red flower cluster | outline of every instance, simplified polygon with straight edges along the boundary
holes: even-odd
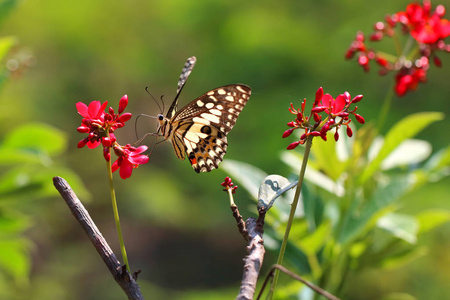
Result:
[[[292,127],[283,133],[282,137],[285,138],[291,135],[294,130],[299,129],[303,129],[306,131],[301,135],[300,140],[290,144],[286,149],[290,150],[295,148],[299,145],[305,143],[308,136],[320,136],[323,140],[327,141],[327,132],[335,128],[336,130],[333,138],[337,141],[339,137],[338,129],[343,125],[347,127],[346,132],[350,138],[353,134],[349,124],[351,122],[350,115],[353,115],[359,123],[364,124],[365,122],[364,118],[355,112],[357,109],[357,105],[351,112],[349,109],[351,104],[359,102],[363,96],[359,95],[352,99],[348,92],[338,95],[335,100],[330,94],[324,94],[321,86],[317,91],[312,110],[308,116],[305,115],[306,98],[302,101],[301,109],[295,109],[292,103],[289,111],[296,116],[295,120],[287,123],[287,126]],[[326,116],[324,120],[320,113],[325,112]]]
[[[231,190],[233,195],[238,187],[239,186],[233,186],[234,184],[232,182],[231,178],[230,178],[227,176],[224,181],[224,182],[220,184],[225,188],[222,190],[227,191]]]
[[[81,140],[78,144],[78,148],[82,148],[86,145],[91,149],[95,148],[101,144],[104,147],[103,154],[106,161],[110,161],[111,157],[110,152],[111,147],[119,158],[112,165],[113,172],[120,168],[120,174],[121,178],[125,179],[131,176],[132,169],[137,167],[141,164],[147,163],[149,159],[147,155],[139,155],[143,152],[147,150],[147,146],[143,146],[136,148],[129,145],[122,146],[117,143],[115,135],[113,134],[115,130],[124,126],[127,121],[132,117],[131,113],[123,113],[128,103],[128,97],[125,95],[120,99],[118,113],[116,114],[113,108],[109,108],[108,113],[105,112],[108,102],[106,100],[102,105],[100,101],[93,101],[88,106],[80,101],[76,105],[78,112],[83,118],[81,124],[76,130],[81,133],[88,133],[88,137]]]
[[[440,68],[441,62],[439,58],[435,53],[439,51],[450,52],[450,45],[446,44],[444,39],[450,35],[450,21],[442,18],[445,13],[445,9],[443,5],[438,5],[432,13],[431,8],[431,4],[430,0],[423,0],[423,6],[416,3],[409,4],[405,11],[400,12],[385,17],[385,22],[377,22],[374,27],[374,32],[370,37],[370,41],[380,41],[386,36],[398,41],[396,26],[400,25],[401,33],[409,35],[416,40],[417,49],[408,49],[411,53],[400,53],[396,56],[391,55],[371,49],[366,46],[364,33],[358,32],[346,54],[346,58],[350,59],[357,54],[359,63],[365,71],[369,71],[370,67],[369,64],[371,60],[380,66],[380,74],[384,75],[392,71],[397,73],[395,77],[396,82],[395,91],[398,96],[402,96],[411,90],[415,90],[420,82],[426,82],[426,74],[429,67],[429,61],[433,60],[434,64]]]

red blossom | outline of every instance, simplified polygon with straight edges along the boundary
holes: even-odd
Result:
[[[146,155],[140,154],[146,151],[148,147],[144,145],[136,148],[128,144],[123,147],[117,144],[114,148],[114,152],[120,157],[112,164],[112,171],[114,172],[119,169],[120,178],[125,179],[129,178],[132,174],[132,170],[140,165],[147,163],[149,161],[149,157]]]
[[[410,29],[410,33],[419,43],[432,44],[443,39],[450,35],[450,21],[441,18],[445,13],[445,8],[441,5],[438,6],[434,12],[431,12],[431,3],[429,0],[425,0],[422,7],[416,3],[409,4],[406,9],[406,11],[397,13],[398,19],[402,24]]]
[[[338,95],[335,100],[330,94],[324,94],[321,86],[316,93],[316,97],[309,115],[305,114],[305,109],[306,99],[304,99],[300,109],[295,109],[292,103],[288,110],[296,116],[295,120],[287,123],[290,128],[283,133],[282,137],[285,138],[289,136],[297,129],[303,129],[304,131],[299,140],[292,143],[287,147],[288,151],[294,149],[298,146],[305,143],[308,136],[320,136],[323,140],[327,140],[327,132],[335,128],[336,129],[335,140],[339,139],[338,129],[343,125],[347,127],[347,134],[350,138],[353,134],[348,125],[351,121],[350,116],[353,115],[359,123],[364,123],[364,118],[355,113],[357,106],[350,112],[350,106],[362,100],[363,95],[358,95],[352,99],[348,92]],[[327,116],[318,115],[322,113]]]
[[[366,43],[363,32],[358,32],[354,40],[351,44],[345,55],[348,60],[357,56],[357,62],[363,69],[367,73],[370,69],[370,63],[373,59],[379,67],[379,75],[385,75],[391,72],[396,72],[395,79],[396,80],[395,91],[398,96],[404,96],[408,91],[415,90],[420,82],[425,82],[428,68],[428,61],[432,60],[436,66],[440,67],[442,63],[436,54],[438,51],[450,52],[450,45],[446,44],[444,39],[450,36],[450,21],[444,18],[445,12],[445,6],[439,5],[432,11],[431,0],[424,0],[422,5],[415,3],[408,4],[405,11],[398,12],[392,15],[386,15],[384,22],[377,22],[374,26],[374,31],[370,36],[370,41],[375,42],[379,41],[386,37],[396,38],[396,40],[400,40],[396,35],[402,34],[411,36],[416,42],[416,48],[405,45],[405,49],[410,49],[411,53],[404,53],[396,55],[389,55],[384,52],[371,49]]]
[[[92,101],[89,105],[79,102],[76,105],[78,112],[83,118],[80,125],[76,131],[89,135],[78,143],[78,149],[86,146],[89,148],[94,148],[100,145],[103,145],[103,156],[106,161],[111,161],[111,147],[118,158],[112,165],[113,172],[119,169],[120,176],[124,179],[129,178],[132,173],[132,169],[148,162],[148,156],[140,154],[147,150],[147,146],[143,146],[136,148],[129,145],[123,146],[119,145],[114,134],[114,131],[124,126],[125,122],[129,121],[131,117],[131,113],[123,113],[128,103],[128,97],[125,95],[120,99],[118,113],[116,114],[113,108],[109,108],[107,114],[105,111],[107,104],[106,100],[102,105],[99,101]]]
[[[234,186],[234,185],[230,177],[227,176],[221,184],[224,188],[223,190],[226,191],[230,191],[230,189],[233,194],[235,193],[238,186]]]
[[[121,114],[126,107],[128,100],[126,95],[120,100],[119,107],[119,114],[115,114],[113,109],[110,107],[107,114],[105,110],[108,103],[106,100],[102,105],[100,101],[92,101],[88,106],[81,102],[76,103],[76,107],[79,113],[83,118],[81,122],[82,124],[77,129],[78,132],[83,133],[88,133],[87,141],[83,140],[79,142],[78,147],[82,147],[85,145],[92,149],[102,144],[112,144],[104,139],[110,139],[107,137],[117,129],[123,127],[125,122],[129,120],[132,115],[128,113]]]
[[[397,74],[396,79],[395,91],[397,95],[402,96],[410,90],[415,90],[420,82],[426,82],[426,69],[420,68],[414,68],[408,69],[403,69]]]

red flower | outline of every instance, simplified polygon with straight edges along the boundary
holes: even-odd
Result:
[[[430,16],[431,8],[431,2],[428,0],[423,1],[423,7],[416,3],[410,4],[407,6],[406,11],[397,13],[399,21],[410,29],[411,35],[419,42],[427,44],[431,44],[435,43],[439,40],[443,39],[450,35],[450,22],[445,19],[441,19],[445,12],[445,8],[441,5],[437,6],[435,11]]]
[[[450,21],[442,17],[445,15],[445,9],[443,5],[438,5],[433,12],[430,0],[424,0],[422,5],[415,3],[409,4],[405,11],[386,16],[385,22],[377,22],[374,27],[374,32],[370,37],[370,41],[374,42],[379,41],[385,37],[391,37],[400,40],[396,35],[401,34],[411,35],[417,43],[415,48],[408,44],[404,47],[412,52],[409,53],[401,53],[406,50],[398,51],[398,55],[391,55],[384,52],[371,49],[365,44],[364,33],[358,32],[355,39],[351,44],[345,56],[348,60],[356,55],[358,64],[361,65],[366,72],[370,70],[370,61],[374,60],[379,67],[379,75],[385,75],[390,72],[397,72],[395,79],[396,80],[395,91],[398,96],[404,96],[408,91],[415,90],[420,82],[425,82],[428,68],[428,61],[433,60],[435,65],[441,67],[441,62],[435,52],[441,51],[450,52],[450,45],[445,44],[444,39],[450,35]],[[401,31],[395,30],[397,25],[401,26]]]
[[[422,68],[405,68],[401,70],[396,76],[396,80],[395,91],[397,95],[402,96],[410,90],[415,90],[420,82],[426,82],[426,69]]]
[[[128,144],[123,147],[117,144],[118,145],[114,147],[114,151],[119,158],[112,164],[112,171],[114,172],[119,169],[120,178],[125,179],[129,178],[132,174],[132,170],[140,165],[147,163],[149,160],[149,156],[140,154],[144,152],[149,148],[144,145],[136,148]]]
[[[220,184],[225,188],[222,190],[226,191],[231,190],[233,194],[235,193],[238,186],[232,186],[234,185],[230,177],[227,176],[223,182]]]
[[[77,128],[77,131],[81,133],[88,133],[88,137],[82,140],[78,144],[79,149],[86,145],[90,148],[95,148],[102,143],[111,145],[112,143],[108,135],[114,132],[118,128],[123,127],[125,122],[129,120],[132,115],[128,113],[121,114],[126,107],[128,100],[127,96],[125,94],[120,101],[119,106],[119,114],[115,114],[113,109],[110,106],[108,114],[104,111],[108,103],[106,100],[102,105],[99,101],[92,101],[88,106],[80,101],[76,105],[79,114],[83,117],[81,126]]]
[[[93,101],[88,106],[83,103],[79,102],[76,105],[79,114],[83,117],[81,126],[77,128],[77,132],[89,134],[77,144],[80,149],[86,145],[90,148],[95,148],[101,144],[103,147],[103,155],[105,160],[109,162],[111,159],[111,148],[113,148],[115,153],[119,158],[113,163],[112,168],[113,172],[120,168],[120,174],[121,178],[125,179],[130,177],[132,173],[132,169],[148,162],[149,158],[141,153],[147,150],[147,146],[143,146],[136,148],[129,145],[123,146],[117,143],[114,133],[115,130],[124,126],[126,122],[133,116],[129,113],[123,113],[128,103],[128,97],[125,95],[120,99],[118,113],[116,114],[113,108],[109,108],[107,114],[105,111],[107,104],[106,100],[102,105],[99,101]]]
[[[300,140],[292,143],[286,148],[289,150],[295,149],[299,145],[305,143],[308,136],[321,136],[323,140],[327,139],[327,132],[335,128],[336,127],[335,140],[338,140],[339,136],[337,131],[342,125],[347,126],[347,134],[350,138],[352,136],[352,132],[349,128],[349,124],[351,121],[350,116],[354,115],[356,120],[362,124],[365,122],[363,117],[355,113],[357,106],[351,112],[349,109],[351,105],[360,101],[363,96],[359,95],[352,99],[348,92],[338,95],[335,100],[330,94],[324,94],[321,87],[317,90],[315,100],[309,116],[305,115],[305,107],[306,99],[302,102],[301,109],[295,109],[292,103],[289,111],[296,116],[295,120],[288,123],[287,124],[290,128],[283,133],[282,137],[285,138],[291,135],[294,130],[299,129],[303,129],[306,131],[300,136]],[[319,115],[321,113],[325,113],[326,117]]]

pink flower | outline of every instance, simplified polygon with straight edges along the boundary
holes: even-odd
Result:
[[[140,165],[147,163],[149,160],[149,156],[140,154],[144,152],[149,148],[144,145],[136,148],[128,144],[123,147],[119,146],[114,148],[114,151],[119,158],[112,164],[112,171],[114,172],[119,169],[120,178],[125,179],[129,178],[132,174],[132,170]]]
[[[136,148],[129,145],[121,146],[117,141],[114,133],[117,129],[122,128],[131,117],[131,113],[123,113],[128,103],[128,98],[126,94],[120,99],[118,112],[117,115],[111,107],[105,112],[107,101],[102,104],[98,101],[92,101],[89,105],[79,102],[76,105],[78,112],[83,118],[81,124],[77,129],[77,131],[88,135],[77,144],[80,149],[86,145],[89,148],[95,148],[101,144],[103,147],[103,155],[105,160],[109,162],[111,159],[111,147],[118,158],[112,165],[113,172],[119,169],[120,177],[125,179],[130,177],[133,169],[138,167],[139,165],[147,163],[149,159],[147,155],[140,154],[147,150],[147,146],[143,146]]]
[[[119,114],[115,114],[113,109],[109,107],[109,113],[104,112],[108,103],[106,100],[102,105],[100,101],[92,101],[88,106],[80,101],[76,105],[78,112],[83,118],[81,122],[82,124],[77,129],[78,132],[83,133],[88,133],[88,137],[85,138],[78,143],[78,147],[81,148],[86,145],[91,149],[96,147],[105,142],[111,144],[109,140],[108,135],[112,133],[117,129],[123,127],[125,122],[129,120],[132,115],[129,113],[125,113],[121,114],[126,107],[128,100],[126,95],[120,100],[119,107]]]

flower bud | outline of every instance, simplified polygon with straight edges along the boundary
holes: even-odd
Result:
[[[125,95],[120,99],[119,103],[119,107],[118,112],[120,115],[125,109],[128,103],[128,99],[127,95]]]
[[[77,131],[80,133],[88,133],[90,130],[90,128],[85,126],[81,126],[77,128]]]
[[[287,130],[283,133],[282,138],[286,138],[286,137],[290,136],[295,128],[291,128]]]
[[[354,115],[356,119],[359,123],[363,124],[365,123],[365,119],[360,115],[355,113]]]
[[[337,142],[339,138],[339,134],[337,130],[336,131],[334,135],[335,142],[336,140]]]
[[[77,147],[79,148],[83,148],[86,144],[88,142],[88,138],[86,138],[82,140],[78,142],[78,143]]]
[[[287,148],[287,150],[290,150],[295,149],[299,144],[300,146],[300,141],[296,141],[296,142],[290,144]]]
[[[350,127],[348,125],[346,131],[347,132],[347,136],[350,137],[352,137],[353,133]]]

